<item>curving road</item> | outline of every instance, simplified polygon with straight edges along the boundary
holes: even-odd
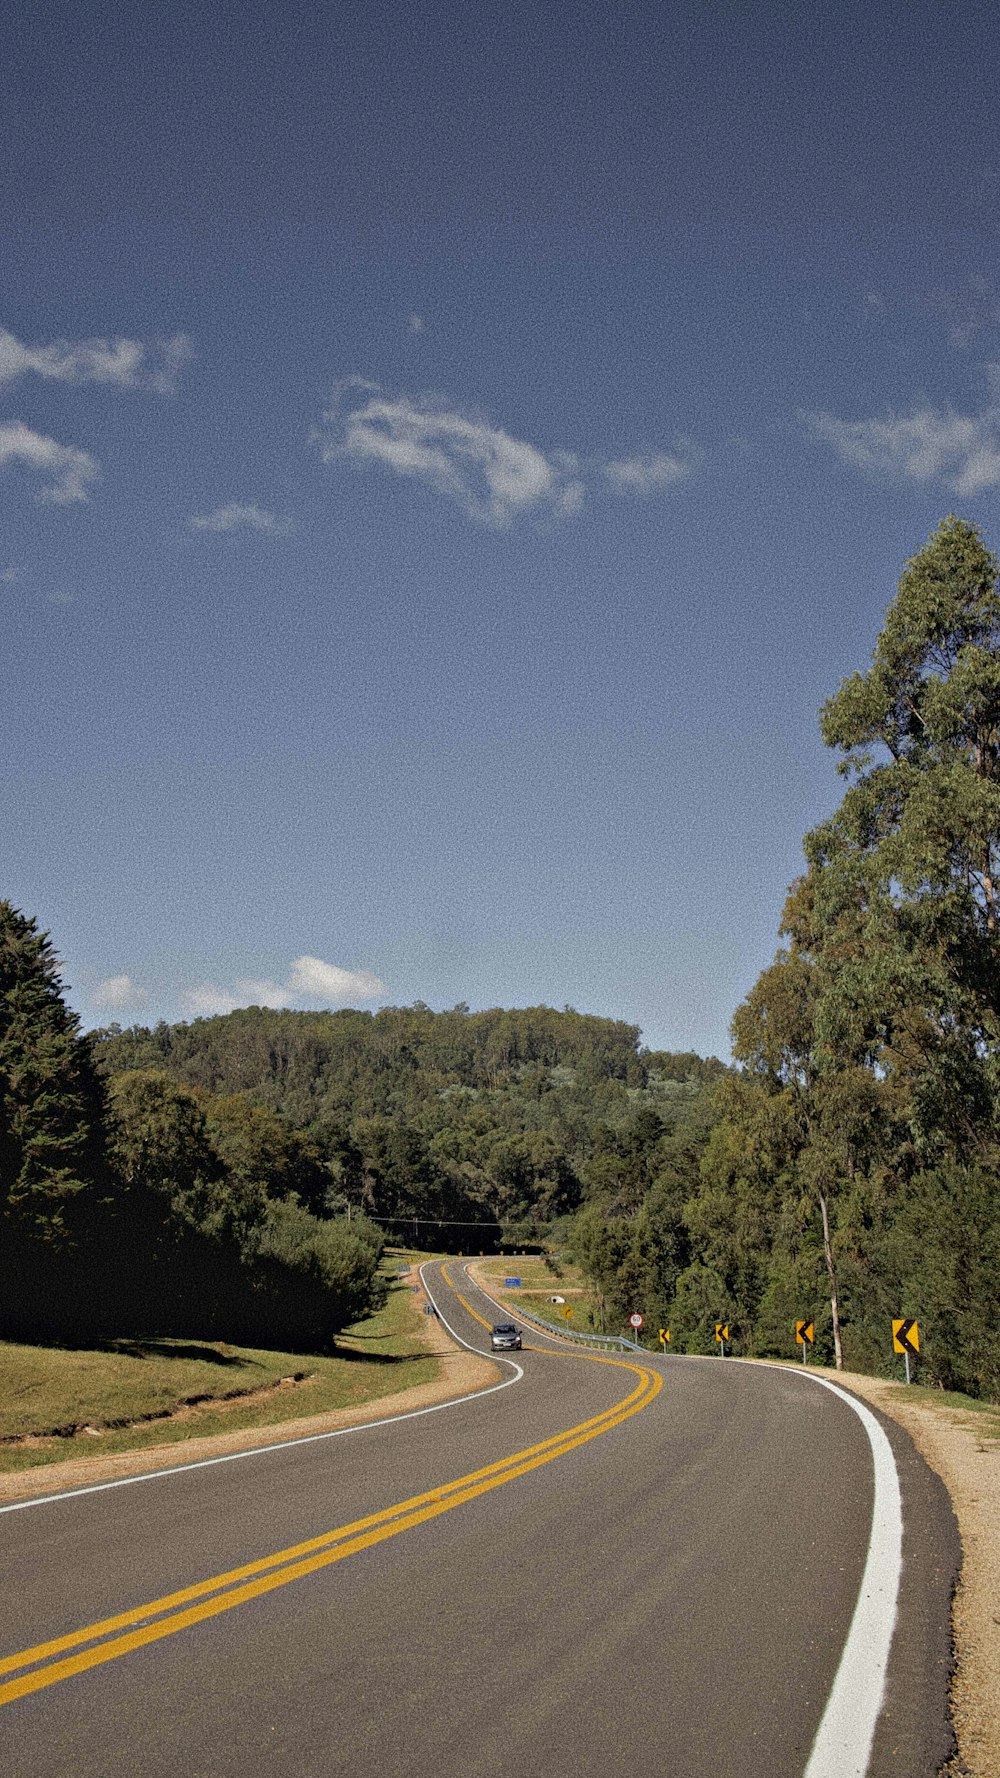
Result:
[[[931,1778],[947,1753],[948,1604],[959,1553],[948,1497],[898,1429],[890,1428],[881,1483],[868,1428],[845,1397],[794,1371],[708,1359],[591,1357],[529,1329],[517,1364],[501,1362],[501,1385],[444,1409],[0,1512],[0,1766],[5,1778],[241,1778],[264,1766],[278,1778],[494,1777],[647,1778]],[[454,1260],[425,1267],[427,1285],[455,1336],[481,1350],[496,1310]],[[872,1528],[894,1487],[902,1497],[902,1578]],[[861,1718],[888,1649],[888,1679],[870,1753]]]

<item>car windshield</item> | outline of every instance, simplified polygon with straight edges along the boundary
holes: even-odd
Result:
[[[493,1332],[497,1334],[508,1335],[512,1335],[516,1333],[516,1328],[511,1324],[502,1324],[494,1327]]]

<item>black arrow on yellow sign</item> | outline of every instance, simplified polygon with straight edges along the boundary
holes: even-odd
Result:
[[[797,1320],[795,1337],[797,1343],[804,1344],[807,1340],[810,1344],[814,1343],[814,1322],[810,1320]]]
[[[729,1324],[717,1323],[715,1326],[716,1341],[723,1342],[729,1338]]]
[[[915,1356],[919,1354],[919,1328],[916,1319],[892,1319],[893,1351],[898,1354]]]

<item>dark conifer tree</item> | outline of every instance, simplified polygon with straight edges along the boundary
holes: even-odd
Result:
[[[79,1223],[82,1197],[99,1176],[101,1144],[101,1090],[92,1064],[89,1042],[80,1034],[78,1018],[67,1006],[50,936],[4,899],[0,903],[0,1239],[5,1246],[25,1240],[65,1243]]]

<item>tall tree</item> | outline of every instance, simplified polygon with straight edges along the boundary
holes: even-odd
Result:
[[[852,781],[834,818],[807,837],[806,851],[816,869],[817,911],[831,962],[833,936],[839,929],[839,955],[829,975],[819,1036],[831,1045],[860,1044],[877,1067],[911,1081],[919,1127],[956,1144],[973,1143],[990,1123],[1000,1034],[1000,949],[998,943],[1000,828],[1000,599],[997,562],[973,526],[949,516],[908,564],[876,644],[871,669],[848,678],[822,710],[822,737],[844,755],[839,770]]]
[[[101,1096],[87,1040],[80,1035],[78,1018],[65,1004],[57,957],[48,934],[39,930],[37,923],[4,900],[0,902],[0,1213],[9,1227],[31,1237],[55,1242],[70,1235],[74,1203],[99,1174],[101,1142]]]

